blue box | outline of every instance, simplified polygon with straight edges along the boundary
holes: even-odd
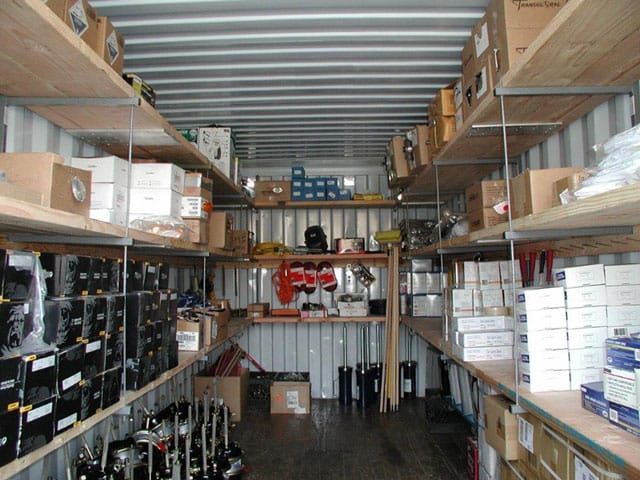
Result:
[[[325,180],[326,185],[327,189],[332,188],[336,188],[334,189],[339,190],[338,179],[334,177],[326,177]]]
[[[315,184],[313,180],[311,179],[307,179],[303,180],[303,188],[306,190],[314,190]]]
[[[291,175],[292,179],[304,179],[305,177],[305,170],[303,166],[301,165],[293,165],[291,170],[292,174]]]
[[[339,190],[337,189],[327,189],[326,194],[326,199],[331,201],[332,200],[338,200],[339,198]]]
[[[608,338],[605,343],[606,351],[606,357],[607,365],[617,368],[629,370],[640,369],[640,335],[633,334],[625,337],[620,337]]]
[[[581,398],[582,408],[606,419],[609,419],[609,401],[605,399],[603,382],[595,382],[581,385]]]
[[[306,187],[303,191],[303,200],[306,201],[312,201],[316,200],[315,195],[315,191],[312,189],[306,189]]]
[[[326,191],[324,188],[320,189],[321,188],[316,188],[314,191],[314,199],[317,200],[323,201],[326,200]]]
[[[302,189],[304,186],[304,180],[302,179],[297,179],[293,178],[291,182],[292,189]]]
[[[352,199],[351,192],[350,190],[342,189],[338,191],[338,200],[350,200]]]
[[[304,190],[301,188],[294,188],[293,190],[292,188],[291,199],[293,201],[300,201],[304,200]]]
[[[318,189],[317,190],[321,189],[324,191],[326,188],[326,182],[325,178],[314,178],[313,180],[314,184],[314,188]]]
[[[609,422],[637,436],[640,436],[640,411],[632,408],[611,402],[610,401],[609,412]]]

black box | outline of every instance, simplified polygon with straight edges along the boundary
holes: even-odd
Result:
[[[178,297],[178,293],[176,290],[172,290],[169,296],[169,318],[175,320],[177,323],[178,307],[178,303],[179,299]]]
[[[59,348],[63,349],[69,347],[82,341],[83,328],[85,308],[85,302],[83,297],[71,298],[61,297],[63,298],[52,298],[45,301],[45,315],[44,319],[45,329],[45,342],[50,345],[54,345]]]
[[[167,371],[169,367],[168,349],[164,349],[163,347],[159,347],[154,354],[156,359],[157,365],[158,366],[157,375]]]
[[[100,335],[104,335],[106,328],[107,304],[107,298],[104,296],[90,296],[85,298],[85,311],[82,334],[84,338],[92,338]]]
[[[124,351],[124,333],[118,333],[107,335],[106,342],[104,369],[109,370],[113,368],[122,366]]]
[[[105,331],[107,334],[111,334],[123,331],[124,323],[125,296],[121,294],[115,294],[106,296],[107,305],[106,324]]]
[[[0,466],[6,465],[17,458],[18,450],[18,441],[20,421],[21,414],[18,409],[13,411],[0,414]]]
[[[152,296],[151,292],[135,292],[127,295],[126,302],[126,308],[127,316],[126,320],[128,328],[145,325],[151,323],[151,306]]]
[[[87,294],[92,295],[101,294],[103,290],[103,279],[102,272],[104,260],[101,258],[90,257],[89,260],[90,266],[89,270],[90,274],[88,278],[87,289]]]
[[[58,395],[63,393],[78,385],[83,378],[83,373],[85,358],[85,344],[81,343],[63,350],[56,352],[57,360],[57,391]]]
[[[143,356],[153,350],[154,330],[154,326],[151,324],[132,328],[127,330],[126,345],[126,358],[138,358]]]
[[[78,425],[81,420],[81,388],[77,386],[58,396],[55,408],[55,415],[54,434],[58,435]]]
[[[127,293],[140,291],[144,290],[144,283],[145,263],[140,261],[128,260],[126,264],[127,266]]]
[[[137,359],[128,358],[126,362],[127,371],[126,374],[127,390],[138,390],[146,385],[150,382],[150,377],[152,370],[155,371],[155,366],[153,366],[153,357],[149,356],[145,356]]]
[[[15,301],[17,302],[6,302],[0,303],[0,358],[7,357],[20,353],[25,338],[32,330],[33,326],[30,320],[29,307],[28,303]]]
[[[160,358],[156,356],[156,352],[155,351],[150,354],[148,378],[148,382],[154,381],[160,373]]]
[[[163,326],[167,322],[157,321],[153,325],[154,328],[153,333],[153,349],[156,350],[162,346],[163,342]]]
[[[105,259],[102,268],[102,290],[106,293],[119,293],[120,289],[121,261],[118,259]]]
[[[169,301],[172,290],[160,290],[160,302],[157,315],[159,320],[167,320],[169,317],[169,311],[170,303]]]
[[[83,378],[90,378],[104,371],[104,357],[106,345],[105,337],[95,337],[90,339],[89,339],[85,346],[85,357],[83,371]]]
[[[26,407],[43,401],[55,395],[56,391],[56,354],[52,351],[35,354],[22,357],[21,371],[22,375],[20,390],[21,406]]]
[[[80,419],[83,421],[95,414],[102,407],[103,373],[88,380],[86,380],[80,388],[81,392],[81,407],[80,405],[81,412]]]
[[[0,359],[0,413],[15,410],[19,408],[20,390],[22,379],[22,359],[19,355],[10,358]]]
[[[143,290],[153,290],[157,288],[157,283],[158,269],[157,265],[148,262],[144,262],[144,275]]]
[[[55,410],[56,397],[50,397],[27,408],[21,408],[21,420],[19,450],[19,458],[53,441]]]
[[[73,255],[65,255],[59,254],[43,253],[40,258],[46,275],[47,295],[56,297],[86,295],[88,294],[88,288],[91,264],[90,258]]]
[[[0,272],[0,300],[7,301],[18,301],[27,299],[36,265],[37,257],[32,253],[0,250],[0,265],[2,269]]]
[[[122,368],[116,368],[104,372],[103,377],[102,404],[102,408],[103,410],[118,402],[120,398],[122,383]]]
[[[170,266],[165,263],[159,263],[158,266],[158,280],[157,282],[158,286],[157,288],[161,290],[167,289],[169,288],[169,284]]]
[[[161,300],[161,293],[158,289],[153,291],[151,291],[150,302],[151,309],[150,313],[150,317],[152,322],[159,320],[159,311]]]
[[[179,344],[177,341],[173,341],[170,345],[167,354],[168,362],[168,366],[167,370],[170,370],[178,366],[179,362]]]

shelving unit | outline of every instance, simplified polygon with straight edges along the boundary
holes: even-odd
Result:
[[[255,324],[273,324],[284,323],[288,324],[295,323],[299,323],[303,324],[308,323],[313,324],[322,323],[326,324],[337,323],[348,323],[352,322],[361,323],[366,323],[385,322],[385,316],[348,317],[333,317],[311,318],[289,317],[282,317],[279,316],[275,317],[261,317],[252,319]]]
[[[306,254],[296,255],[298,254],[272,255],[256,255],[251,258],[249,268],[277,268],[283,261],[292,262],[296,261],[303,262],[310,261],[316,263],[324,261],[329,262],[335,267],[343,266],[358,262],[372,266],[386,266],[388,254],[385,252],[383,253],[342,254]]]
[[[257,209],[307,209],[314,208],[325,209],[348,208],[394,208],[398,206],[399,202],[392,200],[346,200],[336,201],[295,201],[277,202],[253,201],[253,207]]]
[[[607,420],[592,414],[586,414],[581,405],[580,391],[552,392],[536,394],[520,391],[520,401],[522,406],[545,422],[553,424],[569,437],[595,453],[605,458],[618,467],[630,478],[640,478],[640,460],[637,449],[637,438],[621,429],[610,424]],[[471,375],[482,380],[511,399],[515,399],[514,368],[514,360],[477,362],[464,362],[459,360],[452,354],[450,345],[443,341],[440,317],[425,317],[419,318],[403,317],[402,322],[438,350],[470,372]]]

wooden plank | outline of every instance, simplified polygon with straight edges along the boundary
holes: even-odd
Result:
[[[343,266],[356,262],[361,262],[366,265],[373,266],[382,267],[386,266],[387,258],[387,253],[367,253],[363,254],[320,254],[298,255],[293,254],[281,255],[257,255],[253,256],[250,262],[242,263],[238,264],[236,261],[233,265],[237,268],[276,268],[284,261],[290,262],[297,261],[303,262],[310,261],[316,263],[324,261],[331,263],[334,267]]]
[[[453,193],[457,193],[464,192],[465,188],[482,178],[490,174],[501,167],[501,163],[497,162],[493,164],[477,165],[458,165],[454,166],[440,165],[437,167],[438,171],[438,178],[440,187],[441,199],[445,196],[449,196]],[[436,165],[430,165],[422,170],[411,185],[406,191],[410,195],[409,200],[414,200],[413,195],[429,195],[434,198],[436,193]],[[460,158],[470,158],[465,155]]]
[[[254,201],[254,207],[260,209],[286,209],[315,208],[325,209],[342,208],[393,208],[399,205],[395,200],[374,200],[368,201],[344,200],[342,201],[296,201],[278,202]]]
[[[364,323],[385,322],[385,316],[347,317],[314,317],[310,318],[273,316],[271,317],[261,317],[252,319],[254,323],[349,323],[351,322]]]

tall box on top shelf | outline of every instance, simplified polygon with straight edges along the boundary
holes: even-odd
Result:
[[[198,150],[202,153],[209,159],[210,163],[223,173],[227,178],[233,178],[233,160],[235,153],[231,129],[226,127],[204,127],[198,128],[197,143]]]
[[[552,168],[550,169],[532,170],[528,169],[521,174],[513,178],[510,185],[511,199],[511,209],[513,218],[518,218],[532,214],[539,213],[552,207],[553,203],[553,184],[558,180],[574,173],[580,169],[574,168]]]
[[[120,75],[122,73],[124,62],[124,38],[113,26],[110,20],[106,17],[98,17],[97,22],[97,29],[96,52]]]

